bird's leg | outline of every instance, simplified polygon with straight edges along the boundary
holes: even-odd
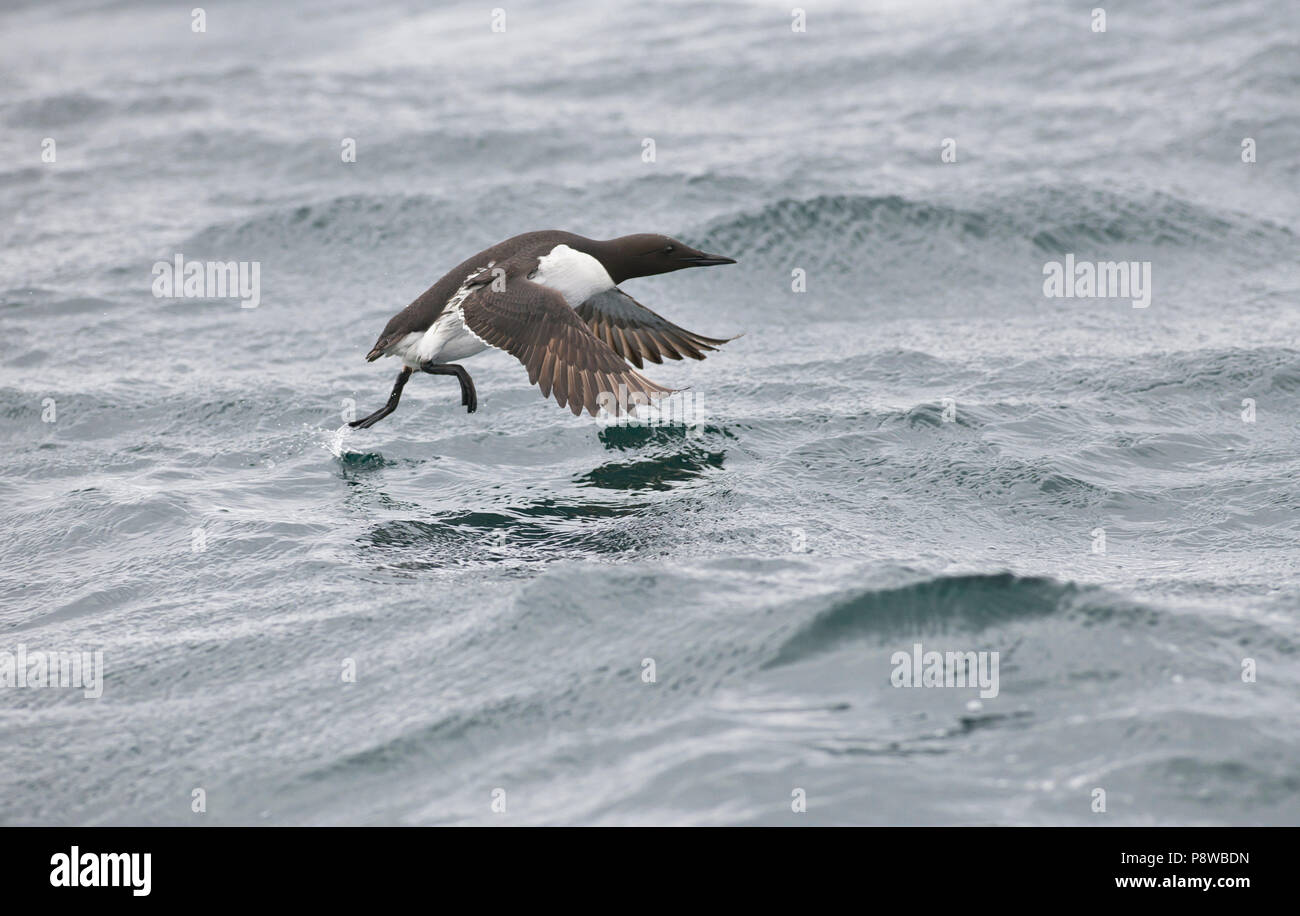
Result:
[[[457,377],[461,387],[462,404],[470,414],[477,410],[477,398],[475,386],[466,369],[462,366],[454,364],[439,364],[431,362],[423,364],[420,368],[423,372],[433,375],[452,375]]]
[[[356,428],[368,428],[394,411],[398,406],[403,388],[409,379],[413,371],[411,367],[404,367],[398,376],[389,398],[385,406],[365,418],[350,422],[349,426]]]

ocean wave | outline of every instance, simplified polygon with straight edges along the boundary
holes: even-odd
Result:
[[[1052,387],[1061,390],[1088,385],[1099,393],[1119,393],[1147,398],[1211,393],[1236,401],[1243,397],[1276,394],[1290,395],[1300,392],[1300,351],[1283,347],[1231,348],[1173,352],[1107,362],[1104,368],[1072,366],[1056,373]]]
[[[1284,40],[1270,43],[1256,50],[1248,57],[1236,63],[1228,73],[1229,78],[1240,88],[1258,91],[1274,91],[1280,93],[1293,93],[1300,85],[1300,73],[1295,64],[1300,55],[1300,43],[1293,40]]]
[[[102,116],[112,108],[111,103],[104,99],[78,92],[46,96],[18,103],[9,108],[6,119],[12,125],[25,127],[34,124],[50,127],[62,127],[85,122]]]
[[[873,639],[890,639],[902,634],[927,634],[951,632],[977,632],[989,627],[1059,614],[1087,611],[1091,618],[1108,618],[1117,615],[1146,618],[1155,613],[1141,606],[1107,598],[1101,590],[1042,577],[1024,577],[1007,572],[935,577],[896,587],[874,588],[836,600],[787,638],[763,667],[774,668],[839,648],[844,643]]]
[[[1295,235],[1289,228],[1243,214],[1218,211],[1163,193],[1124,194],[1114,190],[1074,187],[1040,187],[989,199],[976,206],[962,206],[895,195],[821,195],[807,199],[786,198],[759,209],[717,219],[707,225],[707,237],[727,250],[749,255],[780,254],[783,263],[841,266],[857,259],[862,248],[870,248],[873,260],[882,258],[888,245],[930,246],[942,238],[967,244],[1018,245],[1026,255],[1112,250],[1116,245],[1179,248],[1232,244],[1252,250],[1262,245],[1294,245]]]
[[[116,115],[156,117],[205,110],[211,108],[211,101],[199,96],[166,93],[156,94],[147,93],[134,97],[115,99],[79,92],[53,94],[26,100],[7,106],[6,120],[18,126],[26,127],[35,124],[50,128],[59,128],[93,123]]]
[[[986,265],[1016,257],[1038,262],[1072,252],[1082,257],[1145,259],[1159,252],[1205,252],[1249,261],[1278,258],[1295,247],[1296,236],[1289,228],[1255,216],[1210,208],[1164,193],[1124,194],[1120,190],[1074,187],[1038,187],[964,204],[892,195],[825,194],[807,198],[784,198],[754,210],[741,210],[680,231],[748,261],[751,275],[761,274],[772,263],[853,276],[884,272],[929,278],[955,271],[985,271]],[[375,252],[428,280],[438,272],[427,265],[451,265],[481,240],[484,215],[455,201],[428,194],[360,193],[337,196],[295,206],[267,206],[247,218],[210,224],[183,241],[177,249],[194,258],[254,257],[275,265],[278,273],[318,273],[323,263],[348,276],[362,265],[372,265]],[[488,220],[512,224],[503,214]],[[604,191],[594,191],[593,203],[603,199]],[[518,195],[504,195],[501,207]]]
[[[418,225],[446,229],[446,204],[426,195],[353,194],[334,197],[308,204],[267,209],[247,219],[212,224],[191,236],[186,243],[195,246],[243,245],[272,246],[293,239],[310,238],[316,243],[340,240],[353,244],[365,242],[364,233],[368,228],[378,234],[374,242],[382,242],[386,233],[396,234]]]

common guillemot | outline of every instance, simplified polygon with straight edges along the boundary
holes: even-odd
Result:
[[[716,339],[686,331],[651,311],[617,288],[624,280],[694,267],[736,263],[732,258],[708,254],[663,235],[639,233],[602,242],[559,230],[524,233],[499,243],[462,262],[390,320],[365,359],[397,355],[404,363],[385,407],[348,425],[366,429],[396,410],[404,387],[414,371],[458,377],[463,404],[471,414],[478,408],[474,383],[465,368],[454,363],[492,347],[511,353],[526,367],[530,383],[577,415],[585,408],[591,415],[612,402],[625,408],[628,394],[639,403],[672,392],[629,367],[643,368],[643,360],[661,363],[663,357],[704,359],[704,351],[713,351],[732,338]]]

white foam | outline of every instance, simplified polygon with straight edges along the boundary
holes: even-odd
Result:
[[[335,458],[341,458],[344,453],[343,446],[352,430],[349,425],[345,424],[331,433],[325,433],[323,445],[332,453]]]

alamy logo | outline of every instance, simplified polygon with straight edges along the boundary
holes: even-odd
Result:
[[[678,391],[667,397],[653,400],[641,392],[629,392],[626,385],[620,384],[618,392],[601,391],[597,395],[598,412],[596,420],[600,426],[639,427],[684,427],[690,435],[699,435],[703,432],[706,416],[701,395],[692,391]]]
[[[103,651],[86,652],[76,651],[28,651],[24,644],[18,644],[16,653],[0,649],[0,688],[13,687],[25,688],[54,687],[82,688],[85,698],[99,698],[103,692]]]
[[[922,643],[914,643],[911,653],[900,651],[893,653],[890,660],[894,666],[890,682],[896,687],[980,687],[980,698],[987,699],[997,697],[999,690],[999,652],[979,651],[953,652],[923,651]]]
[[[51,857],[50,863],[53,867],[50,876],[50,884],[55,887],[132,887],[134,896],[149,896],[151,889],[151,853],[80,853],[79,847],[74,845],[68,853],[57,853]]]
[[[152,269],[153,276],[152,293],[157,298],[241,298],[241,308],[252,309],[260,305],[260,261],[186,261],[182,253],[177,253],[172,262],[156,261]]]
[[[1066,254],[1064,262],[1050,261],[1043,266],[1043,292],[1049,298],[1131,298],[1133,308],[1146,308],[1151,304],[1152,286],[1151,278],[1152,266],[1150,261],[1136,261],[1076,262],[1074,254]]]

